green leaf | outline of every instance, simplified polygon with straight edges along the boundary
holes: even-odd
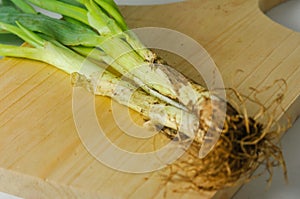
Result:
[[[112,35],[117,34],[122,32],[122,30],[118,25],[114,19],[110,18],[104,10],[100,7],[92,0],[84,0],[85,6],[87,7],[88,11],[88,16],[89,24],[93,27],[102,35],[108,35],[108,34]]]
[[[28,33],[23,31],[22,28],[16,27],[18,26],[8,24],[1,22],[0,23],[0,29],[5,30],[11,33],[16,35],[25,41],[32,45],[36,47],[41,47],[40,43],[39,42],[35,42],[37,41],[31,37]]]
[[[110,0],[95,0],[96,3],[102,8],[111,16],[115,19],[118,24],[122,29],[124,31],[128,30],[127,24],[126,23],[117,6],[114,1]]]
[[[88,24],[87,13],[88,12],[84,9],[80,7],[72,5],[72,4],[65,3],[61,1],[55,0],[26,0],[41,8],[67,16],[73,18],[86,24]],[[68,2],[70,1],[65,1]]]
[[[23,0],[11,0],[15,5],[17,7],[21,10],[26,13],[30,13],[35,14],[37,13],[33,7],[25,1]]]
[[[83,8],[85,8],[83,4],[75,0],[58,0],[60,1],[64,3],[65,3],[75,6]]]
[[[85,5],[88,10],[88,21],[90,25],[94,28],[102,35],[106,35],[111,34],[111,30],[110,29],[107,25],[107,18],[108,18],[104,12],[92,1],[88,0],[87,0],[85,1]]]
[[[75,19],[67,16],[63,16],[62,20],[66,21],[67,22],[82,26],[88,29],[92,29],[91,28],[89,25],[82,23],[82,22]]]
[[[54,39],[66,45],[74,46],[76,45],[91,46],[95,46],[103,39],[97,33],[90,29],[86,27],[76,24],[57,19],[52,18],[41,14],[35,15],[36,14],[18,13],[13,14],[9,13],[0,13],[0,22],[7,23],[7,24],[16,25],[16,20],[20,23],[25,27],[30,30],[34,32],[39,32],[49,36]]]
[[[7,6],[14,6],[14,5],[11,0],[2,0],[2,4],[0,5]]]
[[[22,13],[18,10],[13,6],[0,6],[0,13],[11,13],[9,14]]]
[[[29,30],[24,27],[23,25],[16,21],[16,23],[18,26],[31,41],[31,44],[33,41],[36,45],[37,46],[44,46],[45,41],[40,37],[36,34]]]
[[[11,34],[7,34],[7,33],[5,34],[0,34],[0,43],[5,44],[16,45],[18,46],[22,44],[23,42],[24,44],[24,41],[15,35]]]

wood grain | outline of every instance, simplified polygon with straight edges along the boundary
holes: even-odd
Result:
[[[157,198],[163,198],[164,190],[162,184],[162,179],[159,172],[140,174],[130,174],[116,171],[97,161],[87,150],[79,139],[73,116],[72,103],[72,89],[68,75],[48,65],[38,62],[22,59],[4,58],[0,63],[0,191],[17,195],[26,198]],[[191,37],[204,46],[216,63],[227,86],[234,86],[237,90],[246,94],[251,94],[250,86],[259,89],[271,84],[278,79],[283,79],[287,82],[288,88],[282,103],[284,110],[290,111],[293,121],[300,113],[299,87],[300,69],[300,34],[279,25],[263,14],[262,10],[266,11],[282,1],[254,0],[192,0],[187,2],[156,6],[130,7],[123,7],[122,11],[131,28],[149,26],[168,28],[179,31]],[[100,123],[106,124],[107,134],[111,141],[131,151],[146,151],[151,150],[153,140],[139,141],[122,134],[121,130],[114,124],[110,105],[111,101],[107,98],[97,97],[95,101],[96,113]],[[167,198],[210,198],[214,196],[220,198],[230,198],[234,190],[213,192],[193,193],[178,193],[168,192]],[[277,92],[273,91],[264,93],[259,96],[262,102],[267,105]],[[105,147],[94,143],[96,152],[105,153]],[[133,120],[142,120],[139,115],[135,113],[130,113]],[[278,112],[275,116],[278,121],[282,118],[282,113]],[[183,67],[184,63],[177,63],[174,67]],[[238,70],[244,71],[237,75]]]

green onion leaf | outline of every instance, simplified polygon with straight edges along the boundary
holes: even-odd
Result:
[[[58,41],[66,45],[75,46],[75,45],[92,46],[96,46],[103,38],[91,29],[85,26],[82,26],[78,24],[72,23],[57,19],[52,18],[44,15],[38,14],[39,15],[34,14],[18,13],[10,14],[12,13],[0,13],[0,22],[8,24],[15,25],[15,21],[17,21],[30,30],[34,32],[39,32],[49,36]]]
[[[15,5],[17,7],[21,10],[26,13],[30,13],[35,14],[37,13],[35,10],[30,4],[26,3],[26,1],[22,0],[11,0]]]
[[[126,23],[123,17],[119,11],[119,10],[114,1],[108,0],[95,0],[98,5],[102,8],[114,18],[118,24],[122,29],[124,31],[128,30],[127,24]]]
[[[30,2],[34,4],[35,5],[50,11],[58,13],[63,15],[68,16],[82,22],[86,24],[88,24],[87,13],[88,12],[84,9],[80,7],[65,3],[60,1],[54,0],[27,0]]]

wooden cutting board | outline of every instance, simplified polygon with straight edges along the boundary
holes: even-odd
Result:
[[[72,89],[68,75],[46,64],[23,59],[6,58],[0,61],[0,191],[6,192],[26,198],[110,198],[163,198],[164,188],[160,172],[152,172],[144,174],[128,174],[111,169],[98,161],[88,152],[80,140],[75,127],[72,109]],[[149,26],[170,28],[182,32],[196,40],[205,47],[216,63],[224,79],[226,85],[235,86],[237,90],[246,94],[250,93],[249,87],[260,88],[273,84],[275,80],[284,79],[289,87],[281,104],[294,120],[300,114],[300,88],[299,84],[300,72],[300,34],[280,26],[262,13],[283,0],[191,0],[186,2],[159,6],[123,7],[122,11],[127,21],[131,27],[140,27]],[[111,101],[103,97],[97,97],[95,105],[99,122],[105,126],[111,141],[128,150],[137,151],[150,150],[152,146],[151,141],[139,141],[122,135],[122,131],[114,124],[110,107]],[[234,189],[214,192],[195,193],[191,192],[181,193],[168,192],[167,198],[228,198],[234,193]],[[269,102],[275,91],[261,94],[260,99],[265,105]],[[131,112],[131,117],[135,120],[142,120],[139,115]],[[94,146],[99,148],[100,153],[106,150],[105,146]],[[282,114],[277,112],[276,119],[282,119]],[[173,63],[177,68],[179,64]],[[231,85],[233,78],[235,83]],[[239,73],[235,71],[244,71]]]

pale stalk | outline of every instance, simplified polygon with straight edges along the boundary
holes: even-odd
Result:
[[[204,96],[202,92],[203,88],[199,93],[199,86],[195,86],[195,84],[186,78],[181,74],[174,69],[170,67],[163,65],[156,65],[146,62],[137,55],[135,51],[129,46],[123,40],[117,36],[114,36],[101,43],[99,47],[106,53],[113,58],[114,62],[119,63],[116,65],[110,63],[115,69],[125,76],[130,78],[138,84],[142,83],[152,90],[158,92],[162,96],[168,97],[168,98],[178,102],[185,106],[188,110],[197,112],[197,115],[201,109],[200,103],[201,104],[205,98],[210,98],[209,92],[205,92]],[[164,99],[161,96],[160,99]]]
[[[121,79],[107,72],[105,72],[99,75],[99,73],[95,73],[93,76],[87,77],[78,73],[72,73],[72,82],[74,86],[78,87],[82,87],[92,93],[96,95],[106,96],[111,98],[116,101],[120,104],[124,105],[136,111],[141,114],[149,120],[154,125],[156,125],[168,127],[182,133],[188,137],[193,140],[194,136],[197,142],[201,140],[203,135],[199,134],[195,136],[195,132],[197,132],[199,127],[199,121],[196,116],[185,111],[165,103],[165,102],[153,96],[148,94],[142,90],[128,82]]]
[[[143,83],[143,81],[142,81],[131,73],[128,73],[126,69],[117,61],[119,60],[114,60],[114,59],[98,49],[93,48],[79,47],[72,47],[75,51],[88,58],[94,60],[104,62],[111,66],[115,69],[121,74],[125,77],[132,80],[133,81],[141,88],[151,95],[156,97],[165,102],[180,109],[187,111],[187,109],[181,104],[175,101],[170,98],[163,95],[162,94]],[[131,56],[124,58],[127,59],[133,57]],[[135,70],[139,70],[139,66],[138,68]],[[153,82],[158,82],[154,80],[153,80]],[[121,49],[124,50],[126,49]]]

